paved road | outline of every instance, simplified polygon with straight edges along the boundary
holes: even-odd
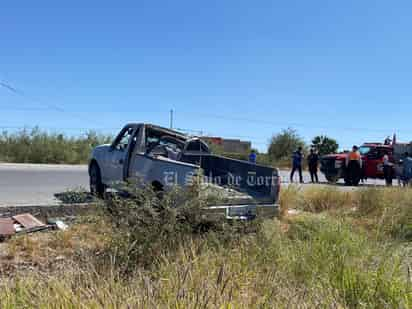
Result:
[[[344,181],[340,180],[337,184],[332,186],[340,190],[346,191],[350,191],[355,190],[361,188],[375,186],[384,186],[385,184],[384,180],[376,179],[368,179],[365,183],[361,183],[358,187],[350,187],[344,185]],[[327,181],[323,174],[319,172],[318,175],[320,183],[318,184],[312,184],[309,172],[304,171],[303,176],[304,184],[302,185],[297,183],[298,181],[298,174],[295,173],[294,180],[297,185],[305,188],[309,188],[315,186],[331,186]],[[280,174],[282,178],[282,186],[286,186],[290,185],[290,171],[282,170]],[[395,186],[396,181],[394,181]]]
[[[59,202],[54,198],[54,194],[78,187],[88,188],[88,183],[87,166],[55,165],[15,164],[2,164],[0,166],[0,206],[13,206],[57,204]]]
[[[54,194],[81,187],[88,189],[88,183],[87,166],[83,165],[76,166],[68,165],[47,165],[25,164],[3,164],[0,164],[0,206],[44,205],[56,204],[59,202],[54,198]],[[289,185],[289,171],[281,171],[283,185]],[[304,188],[311,187],[309,174],[305,171],[304,176]],[[368,181],[367,185],[383,185],[383,181],[378,180],[376,181]],[[341,184],[336,187],[345,190],[353,190],[353,188],[345,187]],[[323,184],[321,185],[327,185],[323,175],[320,174],[320,180]]]

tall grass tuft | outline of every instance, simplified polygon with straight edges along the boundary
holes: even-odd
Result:
[[[356,199],[356,205],[359,217],[368,220],[370,226],[378,227],[379,231],[385,234],[390,234],[394,237],[407,240],[412,241],[412,188],[388,188],[384,189],[372,188],[371,189],[363,190],[355,193]]]

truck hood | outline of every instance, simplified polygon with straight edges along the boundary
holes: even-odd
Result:
[[[323,156],[322,158],[330,159],[341,160],[345,160],[347,155],[348,154],[342,153],[344,154],[332,154]]]
[[[98,146],[97,146],[93,149],[106,149],[110,148],[111,145],[109,144],[103,144]]]
[[[111,145],[109,144],[104,144],[97,146],[93,149],[91,154],[92,158],[98,159],[102,156],[109,151]]]

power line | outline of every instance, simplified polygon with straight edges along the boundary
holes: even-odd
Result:
[[[85,131],[83,132],[92,131],[115,131],[120,130],[120,127],[114,128],[91,128],[71,127],[53,127],[41,126],[43,127],[35,126],[29,126],[25,125],[27,126],[0,126],[0,129],[5,130],[9,129],[16,130],[29,130],[38,129],[41,131]]]
[[[239,117],[225,116],[214,114],[205,114],[199,113],[201,114],[197,114],[196,113],[197,117],[211,119],[219,119],[231,121],[238,121],[251,123],[255,123],[260,125],[271,126],[275,126],[296,127],[316,129],[325,130],[330,130],[330,128],[323,126],[324,127],[318,126],[309,125],[306,123],[298,123],[294,122],[288,123],[277,122],[260,119],[243,117]],[[354,131],[360,131],[381,132],[387,132],[394,129],[376,129],[353,127],[333,127],[334,129]],[[407,131],[407,129],[399,129],[396,131]]]
[[[61,107],[55,104],[47,104],[39,102],[36,100],[30,97],[23,91],[13,86],[9,83],[8,82],[0,81],[0,86],[17,95],[22,97],[27,100],[37,104],[42,105],[47,108],[50,109],[54,110],[58,112],[63,113],[66,115],[71,115],[72,117],[77,119],[82,117],[84,116],[81,116],[68,111]],[[85,121],[97,123],[95,121],[89,118],[84,117]],[[21,108],[22,111],[30,111],[30,109],[31,108]],[[34,107],[34,109],[40,108],[38,107]]]

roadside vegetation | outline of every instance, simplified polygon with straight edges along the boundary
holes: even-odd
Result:
[[[335,139],[324,135],[317,136],[313,138],[310,144],[306,144],[304,140],[294,128],[287,128],[278,133],[273,135],[270,141],[267,154],[262,154],[258,155],[258,160],[264,164],[271,165],[281,168],[287,168],[291,167],[291,159],[292,153],[298,149],[298,147],[302,147],[304,153],[306,156],[310,148],[314,149],[322,156],[328,154],[335,153],[338,151],[339,145]]]
[[[67,136],[63,134],[55,133],[49,133],[38,128],[29,130],[25,129],[14,133],[9,133],[5,131],[0,134],[0,162],[27,163],[59,163],[74,164],[87,163],[91,150],[97,145],[110,142],[112,138],[111,136],[101,135],[92,130],[81,136]]]
[[[201,210],[209,201],[205,198],[199,198],[199,189],[195,186],[186,190],[175,190],[159,198],[159,194],[149,189],[133,191],[129,199],[112,198],[105,201],[100,213],[92,217],[84,217],[67,231],[17,237],[2,245],[0,292],[0,308],[24,307],[29,308],[95,308],[99,307],[120,308],[142,307],[153,308],[165,307],[184,308],[257,308],[412,308],[412,279],[411,275],[412,255],[412,190],[386,189],[369,189],[352,192],[342,192],[332,189],[317,189],[302,191],[292,186],[283,191],[281,217],[275,219],[245,223],[230,223],[220,218],[205,217]]]
[[[3,131],[0,135],[0,162],[21,163],[80,164],[87,163],[90,153],[94,147],[101,144],[110,143],[114,136],[99,134],[93,130],[79,136],[69,136],[59,133],[50,133],[37,127],[33,129],[25,129],[15,132],[11,132]],[[332,138],[325,136],[318,136],[313,139],[311,145],[307,145],[295,129],[288,128],[273,136],[270,140],[267,153],[257,151],[257,163],[263,165],[274,166],[280,168],[289,168],[291,163],[291,154],[301,145],[306,153],[310,146],[314,148],[322,155],[336,152],[338,148],[337,142]],[[210,145],[213,152],[220,155],[240,160],[248,160],[250,152],[238,153],[231,153],[225,152],[222,148],[217,145]]]

